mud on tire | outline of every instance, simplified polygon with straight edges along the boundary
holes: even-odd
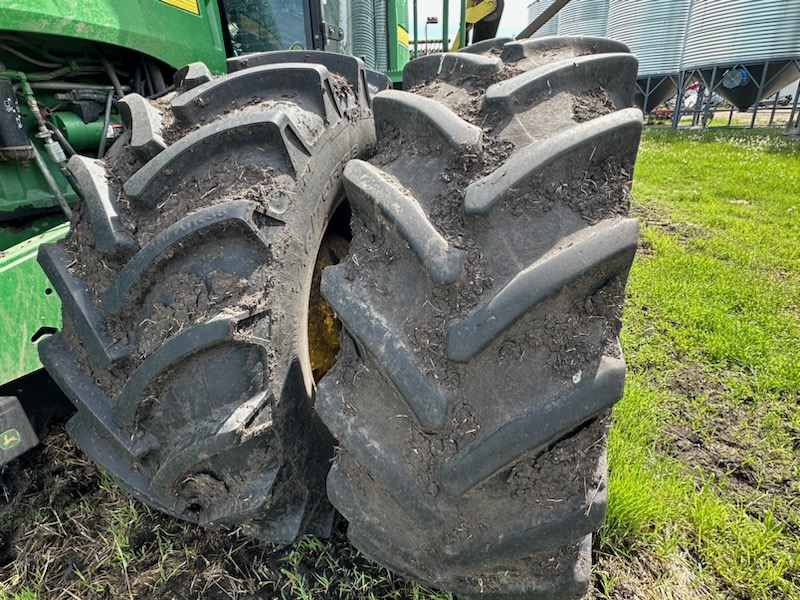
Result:
[[[325,497],[324,482],[331,450],[331,440],[319,434],[312,419],[312,380],[306,335],[311,282],[321,240],[342,197],[341,174],[348,160],[364,156],[375,145],[366,70],[357,59],[314,52],[261,54],[231,65],[232,74],[214,80],[202,64],[191,65],[178,74],[183,92],[154,106],[135,94],[124,97],[119,106],[128,127],[126,144],[112,148],[106,163],[76,156],[68,164],[83,189],[84,202],[64,243],[41,247],[39,260],[63,302],[64,330],[41,344],[41,361],[79,409],[67,427],[82,449],[137,498],[172,515],[213,528],[237,527],[267,541],[289,543],[304,531],[327,533],[333,512]]]
[[[591,533],[601,525],[606,505],[606,437],[611,406],[622,396],[625,368],[618,340],[625,283],[637,244],[637,222],[628,218],[630,181],[641,129],[641,113],[631,105],[638,62],[623,45],[599,38],[549,38],[533,41],[483,42],[476,52],[427,57],[408,64],[403,75],[407,92],[385,91],[373,99],[379,151],[369,162],[351,161],[345,169],[345,185],[354,215],[349,259],[324,271],[321,290],[343,322],[342,349],[337,365],[320,382],[316,410],[340,445],[327,484],[329,498],[349,522],[348,538],[373,559],[420,581],[474,598],[573,598],[585,593],[590,569]]]

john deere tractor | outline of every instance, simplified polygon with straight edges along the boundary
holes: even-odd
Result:
[[[329,535],[336,509],[349,521],[349,539],[364,553],[401,573],[467,597],[575,597],[587,588],[592,533],[601,525],[606,503],[605,439],[611,406],[622,396],[625,368],[617,338],[626,278],[637,244],[637,223],[626,216],[642,113],[631,107],[638,63],[622,44],[599,38],[483,39],[495,34],[502,2],[462,2],[461,50],[409,60],[408,8],[403,0],[282,1],[254,0],[89,0],[67,7],[63,0],[5,1],[0,33],[0,295],[0,450],[4,464],[32,445],[50,416],[70,414],[66,429],[84,451],[138,500],[176,517],[216,529],[238,528],[266,541],[288,545],[304,532]]]

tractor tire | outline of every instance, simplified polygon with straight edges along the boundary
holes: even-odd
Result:
[[[378,148],[370,162],[350,161],[343,176],[354,219],[348,258],[324,271],[320,288],[344,326],[340,357],[318,386],[317,412],[339,444],[327,482],[328,498],[349,522],[348,537],[359,550],[397,572],[466,598],[578,598],[586,591],[591,565],[591,534],[601,526],[606,506],[606,440],[611,406],[622,396],[625,368],[618,338],[626,278],[637,247],[638,222],[629,218],[629,187],[643,119],[632,103],[638,62],[622,44],[598,38],[576,37],[482,44],[484,55],[466,52],[413,60],[403,71],[407,92],[385,91],[373,98]]]
[[[375,136],[365,67],[358,59],[315,52],[288,52],[249,56],[250,65],[232,64],[230,74],[213,80],[203,64],[190,65],[175,76],[182,92],[152,105],[138,95],[127,95],[119,104],[127,129],[125,144],[112,148],[105,163],[76,156],[68,164],[82,188],[84,200],[63,243],[41,247],[38,259],[63,302],[63,330],[40,344],[40,359],[78,409],[66,427],[80,447],[140,501],[174,516],[209,528],[238,529],[266,541],[289,544],[306,531],[327,535],[335,513],[326,499],[324,482],[332,450],[331,437],[314,422],[312,399],[315,384],[309,359],[309,304],[317,259],[325,233],[340,229],[349,236],[349,211],[341,209],[343,165],[374,150]]]

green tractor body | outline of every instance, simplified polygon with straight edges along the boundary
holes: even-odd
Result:
[[[92,44],[105,44],[147,55],[177,69],[191,62],[204,62],[213,72],[222,73],[225,69],[226,50],[220,23],[220,15],[216,0],[209,2],[201,0],[134,0],[128,1],[88,0],[80,2],[80,14],[64,14],[64,3],[57,0],[30,1],[26,0],[12,0],[4,5],[3,29],[13,31],[16,37],[35,43],[53,56],[62,55],[66,52],[92,52]],[[21,60],[15,62],[25,69],[30,69],[32,65]]]

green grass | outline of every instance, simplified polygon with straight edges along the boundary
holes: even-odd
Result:
[[[623,341],[629,366],[626,394],[616,409],[609,444],[611,477],[608,520],[602,532],[601,560],[598,569],[601,592],[613,597],[647,578],[653,597],[762,598],[800,598],[800,507],[797,502],[800,440],[800,238],[800,141],[770,132],[715,129],[710,132],[648,130],[643,137],[634,180],[634,212],[642,221],[642,246],[629,278]],[[648,565],[636,573],[633,564]],[[663,577],[678,570],[680,577]]]

